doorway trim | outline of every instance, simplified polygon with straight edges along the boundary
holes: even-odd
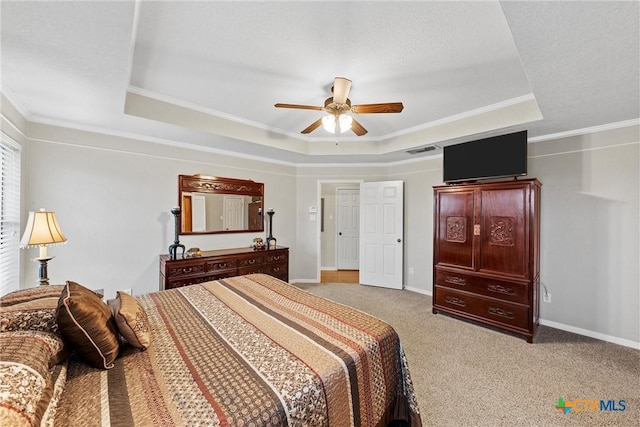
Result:
[[[325,180],[319,179],[321,180],[317,180],[316,199],[316,206],[320,207],[321,203],[322,189],[322,184],[351,184],[355,183],[359,184],[365,181],[362,179],[339,179]],[[316,226],[316,251],[317,255],[316,264],[317,268],[316,273],[316,282],[320,284],[321,276],[321,258],[322,254],[321,239],[321,222],[319,217]]]

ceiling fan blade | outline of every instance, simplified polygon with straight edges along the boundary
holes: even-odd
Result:
[[[357,120],[353,119],[352,122],[351,129],[357,136],[361,136],[366,134],[368,132]]]
[[[274,106],[277,108],[282,108],[301,109],[314,110],[319,111],[323,111],[325,107],[316,106],[302,105],[296,104],[292,104],[276,103]]]
[[[307,134],[312,132],[316,129],[321,126],[322,122],[322,118],[321,118],[316,121],[300,132],[303,134]]]
[[[351,86],[352,82],[348,79],[340,77],[336,77],[334,81],[333,90],[333,99],[334,103],[339,104],[344,104],[346,103]]]
[[[404,109],[402,102],[396,102],[392,103],[365,104],[353,106],[351,111],[358,114],[386,113],[399,113]]]

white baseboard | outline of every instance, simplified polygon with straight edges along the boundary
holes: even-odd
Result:
[[[338,270],[337,267],[321,267],[320,269],[323,271],[336,271]]]
[[[640,342],[637,342],[601,333],[580,328],[564,324],[543,319],[539,319],[539,324],[574,333],[586,336],[608,342],[640,350]]]

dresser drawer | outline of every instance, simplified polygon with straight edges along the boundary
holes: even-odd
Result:
[[[465,313],[495,322],[523,329],[528,329],[529,310],[527,305],[516,304],[476,295],[472,295],[465,292],[459,292],[449,289],[440,287],[436,287],[436,293],[435,300],[436,308],[444,308]]]
[[[205,275],[175,279],[169,279],[167,285],[166,289],[170,289],[195,284],[236,276],[236,270],[234,269],[232,270],[225,270],[217,271],[213,273]]]
[[[526,283],[486,278],[467,274],[436,269],[436,285],[449,288],[460,290],[513,302],[524,303],[528,302],[528,286]]]
[[[255,273],[262,273],[271,275],[288,282],[288,247],[279,247],[274,250],[255,250],[245,247],[246,248],[224,249],[209,251],[202,251],[202,256],[197,258],[183,258],[173,259],[168,255],[160,255],[160,289],[167,289],[240,275]]]
[[[272,266],[263,264],[257,264],[259,265],[255,265],[246,267],[242,267],[238,269],[238,275],[243,275],[260,273],[269,274],[270,268]]]
[[[270,265],[269,266],[267,274],[285,281],[288,281],[288,265],[287,261],[282,263],[278,263]]]
[[[195,259],[191,260],[186,260],[178,262],[174,262],[168,265],[166,269],[166,277],[169,279],[202,274],[206,273],[206,263],[204,259]]]
[[[231,256],[226,258],[217,258],[213,260],[207,260],[205,266],[205,270],[207,273],[212,272],[219,270],[234,269],[236,268],[237,260]]]
[[[276,263],[283,262],[288,260],[288,252],[280,251],[279,252],[271,253],[267,252],[265,255],[265,262],[268,263]]]
[[[239,256],[236,260],[238,268],[255,266],[263,264],[265,260],[265,255],[249,254],[251,255]]]

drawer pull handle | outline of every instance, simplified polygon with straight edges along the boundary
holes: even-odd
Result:
[[[489,291],[491,291],[504,294],[513,295],[515,294],[513,288],[507,287],[502,286],[502,285],[495,284],[491,284],[487,287]]]
[[[450,296],[446,295],[448,296],[445,296],[445,300],[450,303],[456,305],[463,307],[466,306],[466,301],[456,297]]]
[[[458,285],[466,285],[466,281],[464,278],[453,276],[447,276],[445,279],[446,282]]]
[[[192,267],[187,267],[189,268],[184,268],[182,269],[183,273],[187,273],[187,274],[192,272],[193,271]]]
[[[488,307],[488,311],[491,315],[492,314],[510,319],[514,319],[514,317],[513,312],[496,307]]]

